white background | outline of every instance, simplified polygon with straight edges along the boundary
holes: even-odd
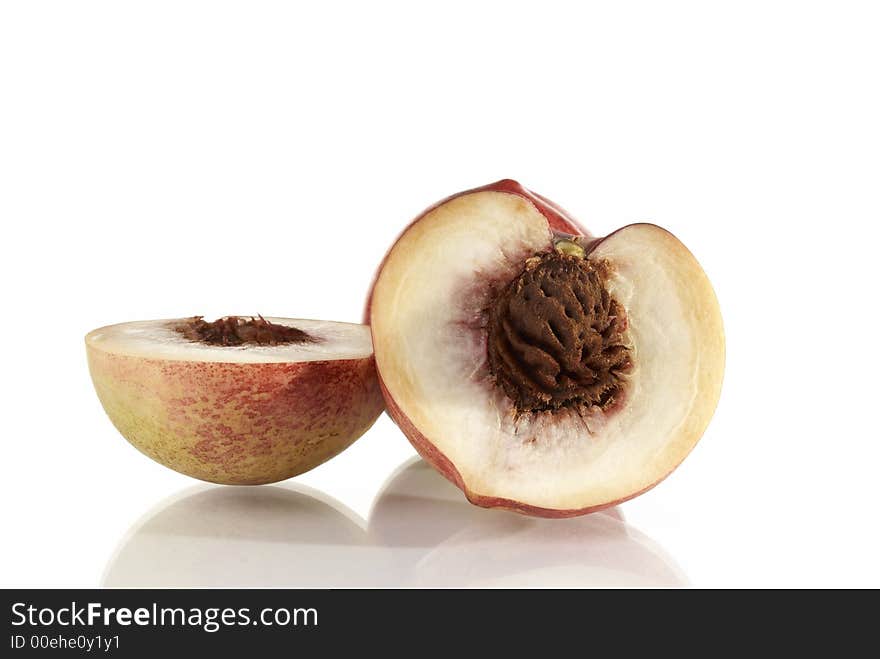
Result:
[[[426,3],[6,2],[0,9],[0,207],[3,319],[0,584],[36,586],[154,584],[689,584],[697,586],[880,586],[878,508],[878,222],[880,215],[880,20],[871,3],[584,3],[446,2]],[[81,337],[94,327],[126,320],[239,313],[358,321],[373,270],[396,233],[422,208],[450,193],[510,176],[567,207],[598,235],[630,222],[649,220],[671,229],[697,255],[715,285],[727,326],[728,367],[720,406],[703,440],[681,468],[653,491],[605,515],[548,523],[472,508],[418,464],[387,480],[414,452],[386,416],[341,457],[275,490],[203,487],[141,456],[116,433],[93,394]]]

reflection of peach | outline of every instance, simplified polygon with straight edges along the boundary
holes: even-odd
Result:
[[[255,488],[233,488],[197,486],[165,502],[134,526],[122,542],[105,570],[103,586],[115,587],[243,587],[247,586],[336,587],[373,585],[386,571],[381,552],[367,546],[362,520],[345,506],[321,493],[300,485],[287,484]]]
[[[560,522],[531,519],[501,511],[485,511],[466,504],[460,492],[419,459],[399,468],[381,491],[372,510],[369,525],[344,505],[320,492],[295,483],[257,488],[231,488],[199,485],[168,499],[131,527],[106,568],[102,585],[116,587],[236,587],[259,586],[314,587],[368,587],[497,585],[506,586],[676,585],[685,582],[681,572],[657,545],[625,523],[616,507],[585,518]]]
[[[136,448],[167,467],[199,479],[224,484],[255,484],[275,482],[307,471],[344,450],[371,426],[384,407],[376,378],[369,328],[363,325],[271,318],[272,322],[306,331],[315,341],[284,345],[216,346],[189,341],[173,329],[178,321],[147,321],[110,326],[93,331],[85,338],[89,365],[96,391],[113,424]]]
[[[532,587],[619,586],[679,586],[687,583],[683,574],[652,541],[623,522],[600,512],[563,524],[555,523],[551,520],[497,520],[486,525],[471,525],[429,552],[415,567],[414,585]]]
[[[373,544],[396,547],[395,564],[409,573],[405,584],[421,586],[674,586],[687,584],[686,578],[673,559],[652,540],[625,522],[619,508],[610,508],[592,515],[563,521],[532,518],[512,514],[506,511],[485,511],[468,505],[458,490],[421,460],[414,460],[389,479],[372,510],[368,528]]]
[[[710,282],[694,256],[670,233],[652,224],[632,224],[599,239],[584,233],[558,206],[507,180],[450,197],[424,212],[401,235],[382,262],[367,304],[379,376],[388,411],[420,454],[479,506],[504,508],[542,517],[573,517],[624,501],[650,489],[678,466],[702,436],[718,401],[724,367],[724,338],[719,307]]]

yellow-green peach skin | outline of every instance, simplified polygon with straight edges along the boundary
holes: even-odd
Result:
[[[274,318],[269,320],[302,329],[319,339],[314,344],[285,346],[209,346],[187,341],[172,329],[178,321],[149,321],[111,326],[88,333],[86,341],[89,368],[98,397],[114,425],[133,446],[154,460],[174,470],[201,480],[226,484],[262,484],[283,480],[310,470],[346,449],[370,427],[384,408],[376,376],[368,326]]]

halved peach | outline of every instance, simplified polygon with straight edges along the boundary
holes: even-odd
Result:
[[[706,275],[692,254],[671,233],[651,224],[631,224],[601,239],[587,235],[557,206],[511,181],[505,181],[450,197],[426,211],[403,232],[382,263],[367,305],[377,367],[388,411],[421,455],[458,486],[474,504],[551,517],[578,515],[618,503],[650,489],[678,466],[704,433],[719,398],[724,367],[724,338],[719,305]]]
[[[228,317],[209,324],[199,318],[132,322],[100,328],[86,335],[86,345],[90,371],[98,396],[113,424],[136,448],[165,466],[198,479],[223,484],[261,484],[283,480],[312,469],[347,448],[371,426],[384,407],[375,371],[369,328],[363,325],[325,321]]]

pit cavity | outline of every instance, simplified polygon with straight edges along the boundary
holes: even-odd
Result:
[[[255,317],[226,316],[211,322],[205,321],[203,316],[195,316],[175,325],[173,329],[190,341],[216,346],[242,346],[253,345],[272,346],[293,344],[316,343],[319,339],[297,328],[269,322],[259,315]]]
[[[512,402],[517,415],[571,409],[579,412],[594,409],[606,410],[623,397],[626,385],[626,374],[632,367],[625,310],[608,292],[607,282],[612,269],[607,261],[585,259],[582,251],[558,248],[526,259],[524,270],[499,293],[490,306],[488,317],[488,364],[495,382]]]

